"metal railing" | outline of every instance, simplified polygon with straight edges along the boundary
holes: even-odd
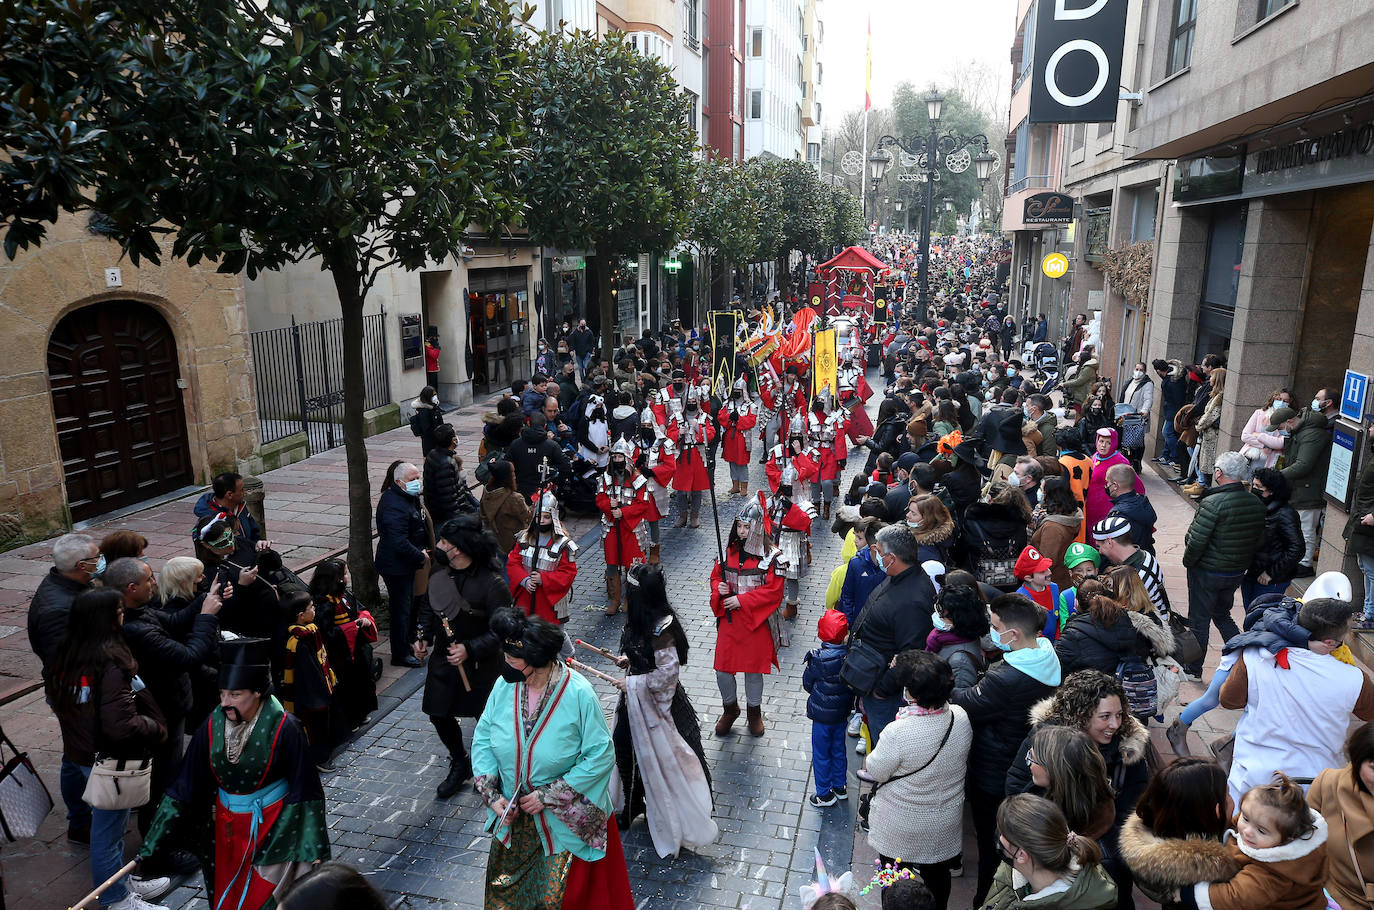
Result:
[[[1010,195],[1023,190],[1034,188],[1049,188],[1058,179],[1057,175],[1034,175],[1020,178],[1011,184],[1006,194]]]
[[[297,324],[293,315],[291,326],[250,332],[262,444],[266,444],[300,432],[306,433],[312,455],[343,444],[343,367],[342,319]],[[364,409],[373,409],[391,402],[385,333],[385,310],[363,319],[363,359]]]

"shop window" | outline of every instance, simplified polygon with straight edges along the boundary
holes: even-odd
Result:
[[[1246,214],[1246,202],[1215,206],[1208,232],[1207,260],[1205,269],[1203,293],[1199,314],[1195,356],[1199,359],[1208,353],[1223,353],[1228,349],[1233,325],[1241,265],[1243,257]]]

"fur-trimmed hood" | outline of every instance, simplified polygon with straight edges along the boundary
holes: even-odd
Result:
[[[1132,714],[1123,713],[1122,724],[1117,733],[1116,741],[1122,761],[1126,765],[1134,765],[1144,761],[1150,744],[1149,732]],[[1075,721],[1057,716],[1052,713],[1054,697],[1050,696],[1033,705],[1028,713],[1032,728],[1046,723],[1067,726],[1075,726]]]
[[[955,532],[955,528],[952,518],[932,528],[911,529],[915,540],[919,545],[936,546],[950,542]]]
[[[1186,887],[1199,882],[1222,882],[1231,880],[1239,870],[1239,865],[1223,842],[1199,836],[1183,838],[1161,838],[1152,833],[1136,813],[1132,812],[1125,822],[1119,834],[1119,846],[1122,857],[1137,878],[1154,890],[1168,890]]]
[[[1309,808],[1309,820],[1313,827],[1307,834],[1286,844],[1268,848],[1252,848],[1243,843],[1235,830],[1228,830],[1226,835],[1244,855],[1257,862],[1272,863],[1303,859],[1327,842],[1328,836],[1328,826],[1323,816],[1318,812]]]
[[[1154,654],[1158,656],[1167,656],[1173,652],[1175,645],[1174,637],[1168,625],[1163,622],[1157,613],[1148,614],[1127,610],[1125,614],[1136,631],[1148,641]]]

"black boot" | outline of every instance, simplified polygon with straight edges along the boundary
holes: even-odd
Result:
[[[436,796],[441,799],[449,799],[461,790],[464,784],[472,778],[472,770],[470,758],[464,757],[460,759],[452,759],[449,773],[436,789]]]

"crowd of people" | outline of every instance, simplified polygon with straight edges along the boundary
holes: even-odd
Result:
[[[492,907],[633,907],[620,833],[643,815],[657,854],[674,856],[715,842],[719,833],[697,711],[678,677],[693,650],[711,648],[721,710],[710,730],[716,737],[767,735],[767,679],[796,638],[814,537],[830,530],[841,542],[811,648],[804,654],[817,812],[855,796],[860,825],[881,860],[875,884],[888,908],[944,908],[949,905],[953,876],[976,875],[974,907],[1097,910],[1134,907],[1134,889],[1169,907],[1374,908],[1364,869],[1374,868],[1374,686],[1342,645],[1358,610],[1348,578],[1326,571],[1304,593],[1290,587],[1315,575],[1332,397],[1319,389],[1305,409],[1283,388],[1248,422],[1244,449],[1219,452],[1218,410],[1227,367],[1218,353],[1197,364],[1139,363],[1117,391],[1101,372],[1092,324],[1075,318],[1067,337],[1051,342],[1043,317],[1022,324],[1005,308],[1006,246],[999,238],[943,238],[928,267],[933,302],[923,313],[908,282],[916,274],[917,245],[899,234],[879,241],[895,267],[889,322],[853,312],[792,331],[842,328],[836,388],[815,389],[807,360],[746,356],[739,339],[671,326],[626,339],[598,361],[594,333],[582,322],[541,343],[534,371],[486,414],[472,485],[432,383],[415,401],[411,429],[420,438],[421,464],[397,461],[381,477],[376,506],[376,567],[388,596],[378,620],[350,592],[347,566],[327,560],[304,582],[284,567],[245,506],[242,477],[225,474],[198,504],[192,556],[169,559],[156,580],[131,533],[61,537],[29,615],[50,702],[61,724],[68,839],[91,844],[91,872],[96,885],[122,868],[128,808],[93,808],[84,800],[108,759],[152,759],[139,871],[101,894],[102,906],[147,910],[175,874],[200,868],[215,905],[258,908],[295,890],[353,887],[330,857],[320,773],[331,770],[330,753],[376,709],[379,625],[387,632],[393,665],[425,669],[421,708],[447,754],[448,770],[435,795],[448,800],[470,783],[485,805],[491,841],[485,904]],[[664,521],[688,535],[717,520],[716,460],[725,461],[730,505],[706,591],[688,591],[716,620],[713,641],[690,640],[660,570]],[[576,642],[567,630],[581,551],[561,522],[567,511],[599,516],[606,615],[626,614],[619,647],[611,651]],[[1154,462],[1177,470],[1198,508],[1183,542],[1187,590],[1170,590],[1156,554],[1157,513],[1141,478],[1148,430],[1158,422],[1164,447]],[[1223,657],[1200,697],[1166,729],[1181,759],[1152,762],[1149,724],[1162,724],[1184,681],[1201,682],[1212,625],[1224,638]],[[1217,705],[1242,711],[1229,762],[1188,757],[1188,725]],[[1367,575],[1374,575],[1374,469],[1360,476],[1347,536]],[[827,876],[810,893],[814,908],[853,907],[843,888]],[[590,679],[603,678],[621,691],[613,719],[604,716]],[[976,856],[964,856],[963,819],[972,818]],[[1374,621],[1374,580],[1367,581],[1363,619]],[[1246,610],[1244,631],[1230,618],[1236,592]],[[848,770],[850,741],[864,760],[855,780]]]

